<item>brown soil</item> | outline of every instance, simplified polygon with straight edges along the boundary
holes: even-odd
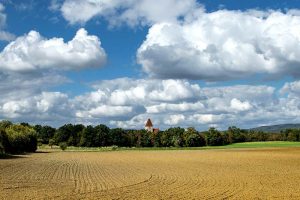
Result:
[[[0,160],[0,199],[125,199],[300,199],[300,148],[277,148],[279,149],[247,150],[206,150],[184,151],[137,151],[103,152],[63,152],[37,153],[14,159],[8,159]]]

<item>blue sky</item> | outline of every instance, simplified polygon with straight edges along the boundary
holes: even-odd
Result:
[[[225,1],[167,0],[161,2],[146,0],[105,1],[101,0],[55,0],[27,1],[2,0],[0,8],[0,90],[1,94],[0,107],[0,119],[6,119],[16,122],[24,121],[35,124],[48,124],[56,127],[68,123],[100,124],[105,123],[111,127],[134,128],[143,128],[143,123],[151,117],[155,125],[163,129],[173,126],[189,127],[193,126],[200,130],[204,130],[212,126],[222,129],[235,125],[243,128],[282,123],[300,123],[300,83],[299,79],[300,53],[300,0],[264,1],[243,1],[229,0]]]

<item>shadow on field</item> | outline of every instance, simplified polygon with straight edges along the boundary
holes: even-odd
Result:
[[[24,157],[20,155],[16,155],[4,154],[0,154],[0,159],[13,159],[24,158]]]
[[[26,158],[27,155],[40,154],[47,154],[52,152],[46,151],[37,151],[33,153],[24,153],[15,155],[13,154],[0,154],[0,159],[15,159],[22,158]]]
[[[33,154],[47,154],[52,152],[49,151],[37,151],[34,153],[30,153]]]

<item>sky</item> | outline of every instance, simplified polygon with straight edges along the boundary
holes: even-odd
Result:
[[[223,130],[230,126],[244,128],[287,123],[300,123],[300,0],[256,0],[248,1],[226,0],[203,1],[191,0],[34,0],[0,0],[0,120],[6,120],[59,127],[66,123],[81,123],[87,125],[105,124],[111,127],[120,127],[126,129],[142,129],[147,119],[151,118],[154,126],[163,130],[170,127],[194,127],[201,131],[213,127]]]

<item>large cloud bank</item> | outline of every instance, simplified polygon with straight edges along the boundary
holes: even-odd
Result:
[[[179,126],[186,127],[193,126],[201,130],[204,130],[211,126],[213,126],[223,129],[233,125],[245,128],[261,125],[283,123],[291,123],[299,121],[300,111],[300,92],[299,81],[287,83],[278,90],[274,87],[263,85],[254,86],[248,85],[241,85],[218,87],[201,87],[197,84],[193,84],[188,81],[180,80],[134,79],[122,78],[117,79],[102,81],[93,85],[93,90],[84,94],[73,97],[67,94],[60,92],[43,92],[39,90],[26,90],[20,89],[23,93],[8,92],[9,95],[3,97],[0,101],[0,117],[17,121],[27,121],[33,123],[45,123],[57,126],[70,122],[75,123],[94,124],[105,123],[112,127],[135,128],[143,128],[145,120],[150,117],[154,122],[154,124],[162,129],[172,126]],[[5,88],[0,88],[1,93]]]

